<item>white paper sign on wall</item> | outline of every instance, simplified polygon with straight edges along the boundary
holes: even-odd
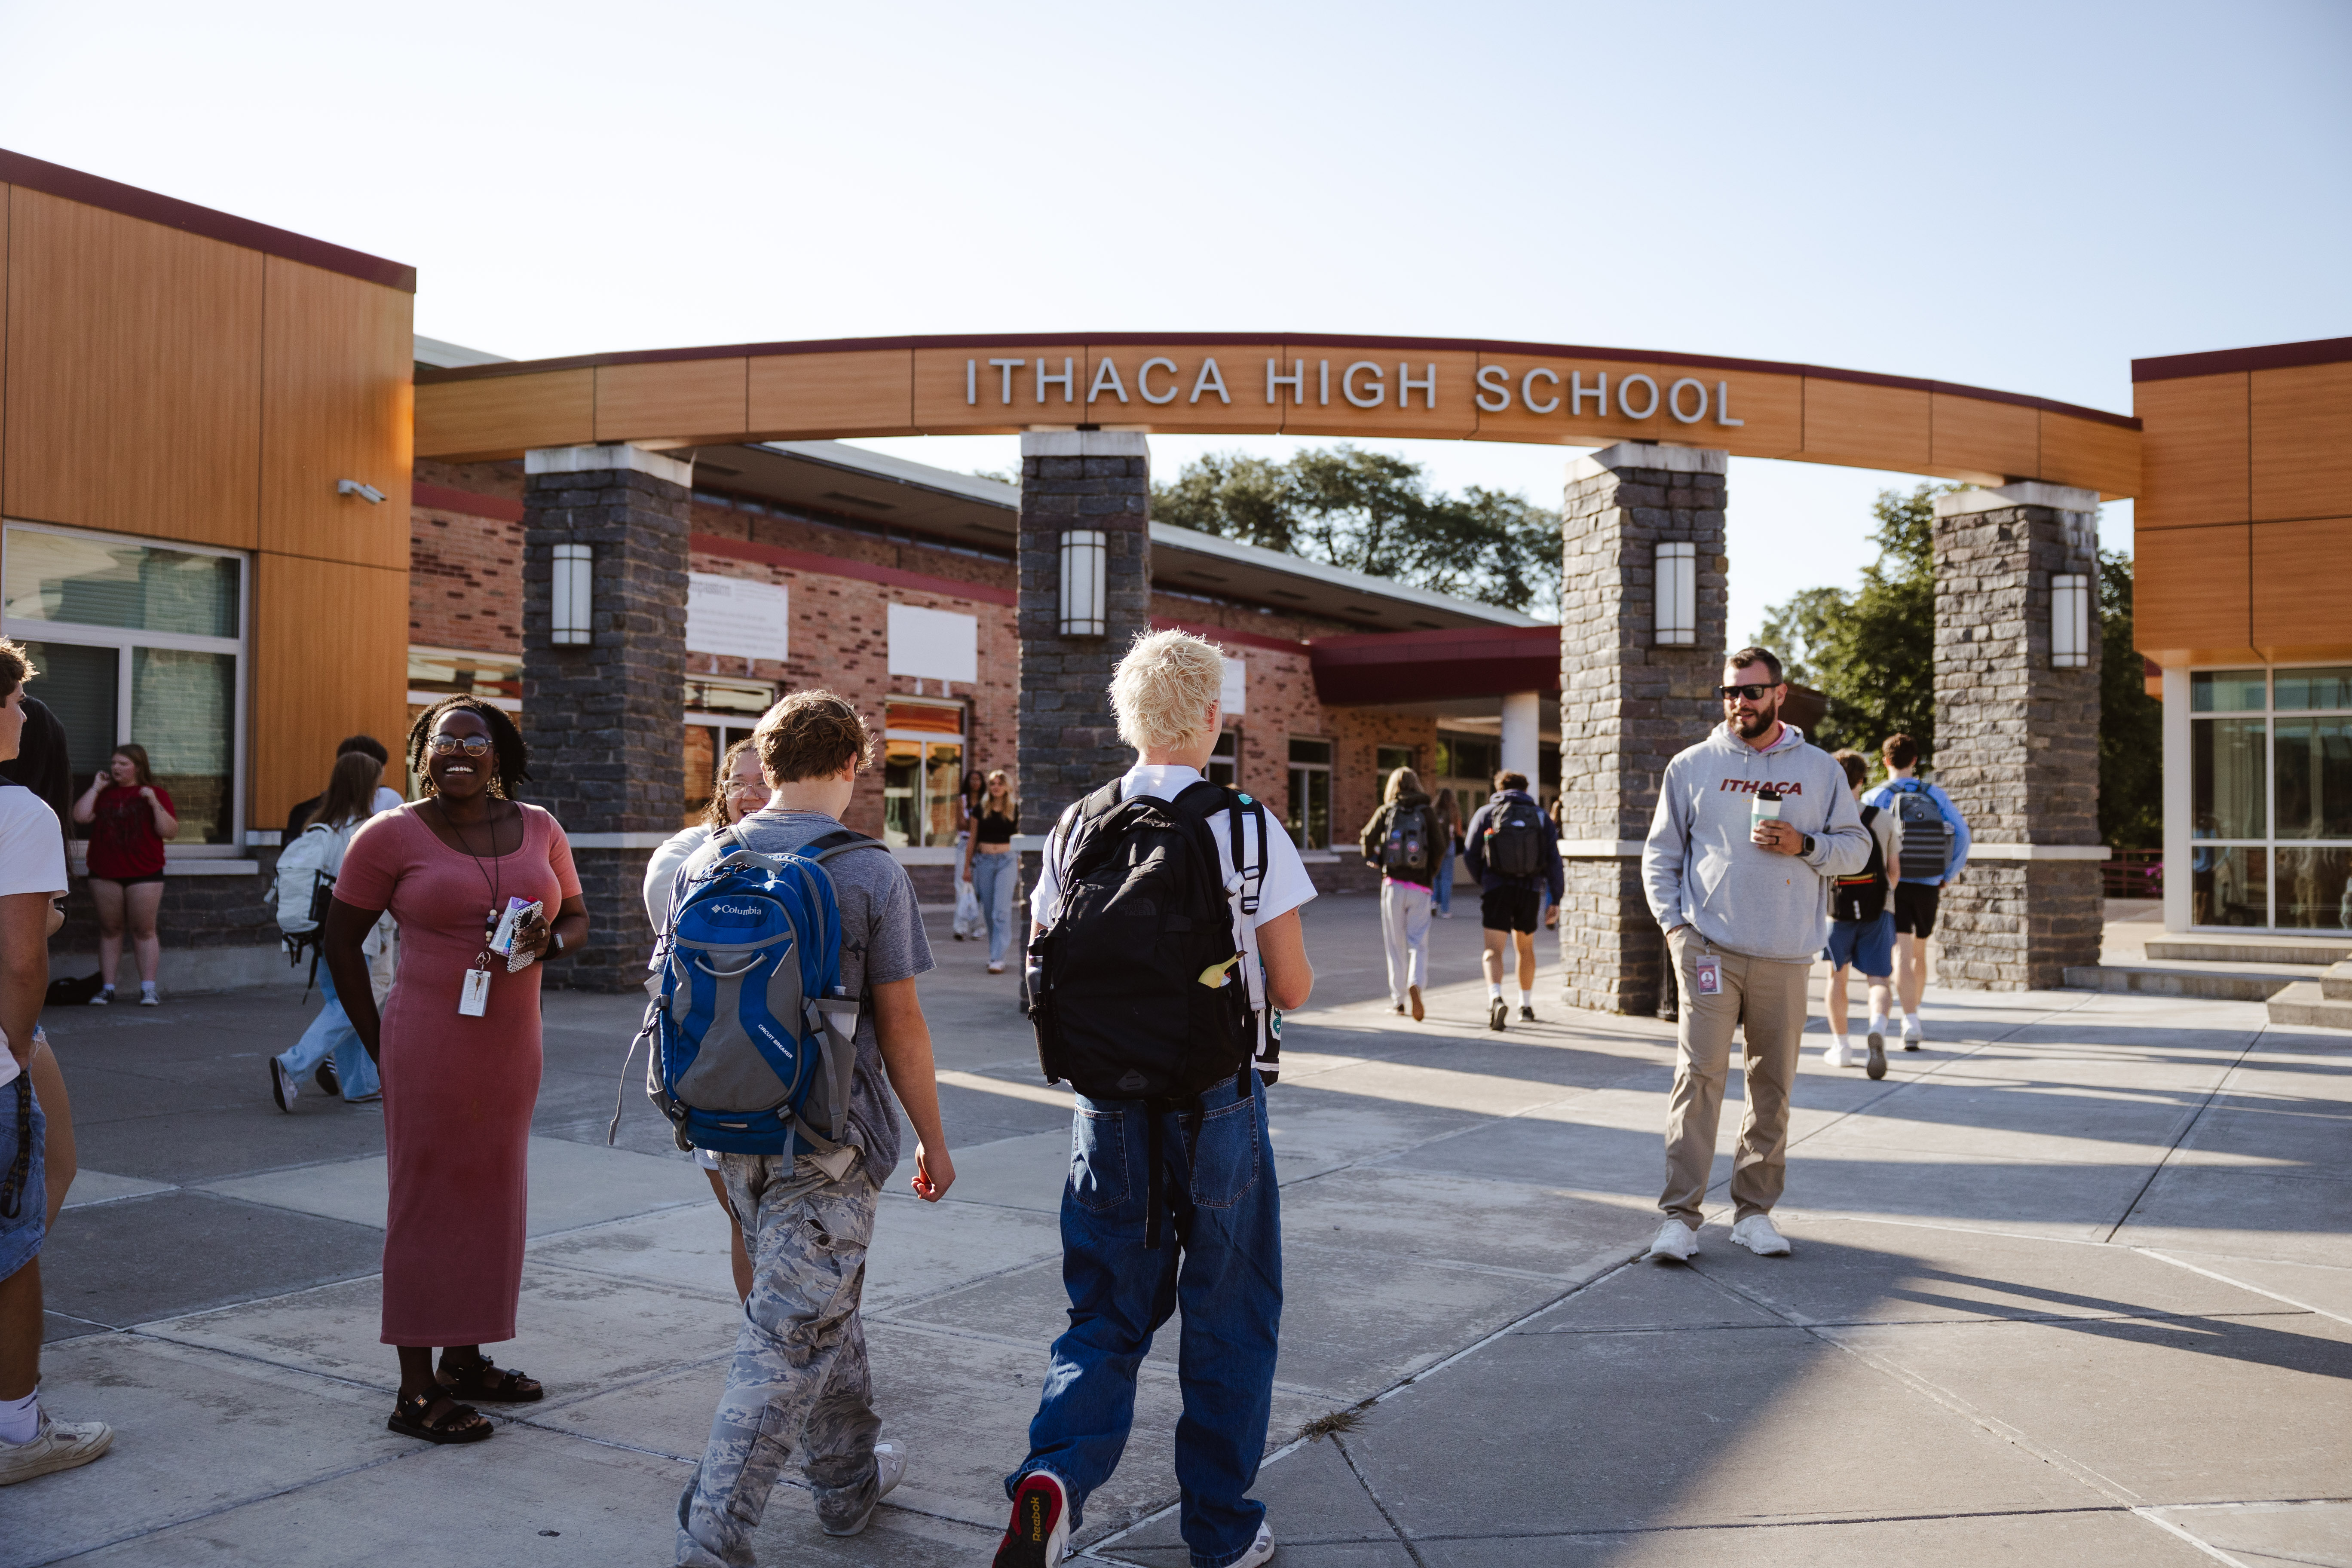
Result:
[[[1227,656],[1223,659],[1220,710],[1225,715],[1241,715],[1246,712],[1246,660]]]
[[[689,573],[686,647],[689,652],[782,662],[789,658],[789,591],[787,586],[711,574]]]
[[[977,620],[975,616],[892,603],[887,608],[888,674],[971,683],[977,681]]]

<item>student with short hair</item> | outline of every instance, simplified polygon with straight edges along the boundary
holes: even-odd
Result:
[[[1925,1035],[1920,1014],[1926,971],[1925,942],[1934,934],[1942,888],[1960,874],[1969,858],[1972,839],[1966,819],[1941,787],[1916,777],[1922,753],[1915,739],[1898,732],[1883,742],[1882,760],[1889,774],[1887,782],[1866,793],[1861,800],[1894,816],[1902,847],[1893,910],[1896,945],[1894,991],[1900,1005],[1902,1047],[1906,1051],[1919,1051]],[[1887,986],[1872,986],[1873,1028],[1884,1033],[1889,1028]]]
[[[1891,906],[1892,881],[1898,853],[1898,838],[1893,815],[1871,805],[1860,806],[1861,818],[1874,836],[1870,859],[1860,872],[1837,878],[1833,883],[1829,945],[1823,956],[1833,967],[1825,995],[1832,1041],[1824,1050],[1824,1063],[1836,1068],[1857,1064],[1848,1041],[1848,970],[1856,971],[1869,982],[1874,1010],[1865,1044],[1867,1077],[1881,1079],[1886,1071],[1884,1013],[1879,1002],[1892,971],[1895,916]],[[1869,775],[1866,759],[1849,748],[1833,752],[1858,803]]]
[[[1224,660],[1214,644],[1179,631],[1141,636],[1119,662],[1110,689],[1121,737],[1139,752],[1136,767],[1066,811],[1050,837],[1033,899],[1032,973],[1041,1051],[1049,1073],[1075,1086],[1074,1153],[1059,1206],[1070,1326],[1054,1343],[1026,1456],[1004,1483],[1013,1511],[994,1568],[1051,1568],[1064,1554],[1088,1498],[1116,1469],[1132,1426],[1139,1370],[1158,1331],[1181,1303],[1183,1340],[1177,1363],[1184,1412],[1173,1436],[1181,1534],[1193,1563],[1255,1568],[1276,1550],[1263,1503],[1250,1498],[1267,1435],[1282,1300],[1279,1193],[1264,1100],[1279,1042],[1268,1010],[1303,1006],[1313,986],[1298,910],[1315,894],[1297,848],[1255,801],[1203,776],[1220,729]],[[1171,898],[1184,905],[1183,926],[1144,918]],[[1130,939],[1139,924],[1157,940]]]
[[[1529,782],[1523,773],[1507,770],[1495,775],[1495,795],[1473,815],[1465,833],[1464,866],[1481,885],[1482,967],[1489,989],[1489,1028],[1503,1031],[1508,1016],[1503,987],[1506,947],[1515,945],[1520,1021],[1536,1022],[1532,1005],[1536,970],[1534,934],[1538,923],[1556,928],[1559,904],[1564,894],[1564,873],[1556,826],[1529,792]]]
[[[750,1542],[782,1466],[798,1452],[812,1485],[819,1523],[828,1536],[856,1535],[905,1472],[907,1450],[879,1436],[858,1306],[881,1188],[900,1163],[899,1106],[917,1132],[912,1192],[935,1204],[956,1177],[940,1116],[931,1041],[916,983],[934,964],[908,875],[878,842],[868,841],[824,860],[839,911],[841,990],[860,1000],[845,1140],[836,1155],[718,1152],[719,1173],[745,1238],[753,1275],[733,1356],[701,1461],[677,1504],[676,1562],[692,1568],[745,1568],[754,1561]],[[842,830],[860,771],[873,763],[873,734],[856,707],[836,693],[818,689],[791,693],[761,719],[753,736],[771,795],[765,806],[734,823],[732,837],[756,856],[793,853]],[[715,842],[696,852],[680,869],[672,902],[732,847]]]
[[[1360,849],[1367,865],[1381,873],[1381,904],[1385,965],[1393,1010],[1421,1022],[1426,1015],[1422,992],[1427,982],[1427,946],[1436,868],[1445,849],[1441,818],[1410,767],[1393,769],[1385,786],[1383,801],[1360,834]]]

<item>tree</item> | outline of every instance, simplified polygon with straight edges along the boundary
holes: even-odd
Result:
[[[2162,837],[2162,743],[2160,703],[2146,693],[2143,658],[2134,647],[2133,611],[2134,562],[2128,554],[2102,551],[2099,558],[2102,625],[2102,667],[2099,823],[2103,842],[2118,848],[2159,848]]]
[[[1212,454],[1187,465],[1172,484],[1154,487],[1151,513],[1156,520],[1437,592],[1538,614],[1556,614],[1562,567],[1559,516],[1514,493],[1470,486],[1460,496],[1431,490],[1417,462],[1345,445],[1307,449],[1282,462],[1237,453]]]

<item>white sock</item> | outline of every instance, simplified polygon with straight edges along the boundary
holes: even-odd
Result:
[[[1919,1026],[1920,1016],[1916,1011],[1906,1011],[1902,1016],[1904,1023],[1906,1028],[1916,1028]]]
[[[1889,1020],[1883,1015],[1874,1015],[1870,1023],[1869,1033],[1884,1035],[1889,1031]]]
[[[152,981],[142,982],[142,994],[153,994],[156,990],[156,983]]]
[[[1518,991],[1519,1004],[1522,1008],[1531,1008],[1532,1004],[1533,993],[1530,989],[1522,988]]]
[[[21,1445],[31,1441],[37,1436],[39,1426],[39,1392],[37,1384],[36,1389],[19,1400],[0,1400],[0,1442]]]
[[[1488,988],[1490,1000],[1500,1000],[1503,995],[1503,984],[1499,982],[1488,982]]]

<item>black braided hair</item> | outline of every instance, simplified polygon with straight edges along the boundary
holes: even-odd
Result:
[[[509,714],[478,697],[458,693],[443,699],[427,707],[413,722],[407,737],[406,758],[408,768],[428,796],[433,792],[426,763],[430,740],[440,719],[449,712],[463,710],[480,716],[488,731],[497,764],[494,779],[498,793],[508,799],[518,798],[518,785],[530,778],[526,744]]]

